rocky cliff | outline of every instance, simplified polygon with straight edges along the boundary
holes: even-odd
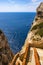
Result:
[[[43,65],[43,1],[39,6],[36,11],[37,11],[36,16],[33,22],[30,30],[25,41],[24,45],[19,53],[17,53],[14,57],[12,61],[9,65]]]
[[[10,63],[11,61],[12,60],[14,55],[13,55],[12,51],[11,51],[7,40],[3,32],[0,30],[0,65],[8,65],[9,61]]]
[[[8,44],[7,44],[8,43],[5,37],[4,34],[2,34],[2,32],[0,31],[0,65],[43,65],[43,2],[39,6],[36,11],[37,11],[36,16],[32,24],[31,28],[27,36],[27,37],[24,44],[20,52],[17,53],[14,57],[13,57],[13,55],[10,49]],[[12,59],[13,58],[13,59]]]

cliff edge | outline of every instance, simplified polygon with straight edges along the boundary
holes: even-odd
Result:
[[[15,57],[13,54],[10,49],[6,38],[2,32],[1,30],[0,33],[0,65],[43,65],[43,2],[41,3],[40,4],[36,10],[37,12],[35,18],[33,22],[30,30],[28,34],[24,44],[21,50],[21,51],[16,54],[15,53]]]
[[[43,65],[43,2],[41,3],[40,4],[36,10],[37,12],[35,18],[33,22],[30,30],[25,41],[24,45],[19,53],[17,53],[14,57],[12,61],[9,65]]]

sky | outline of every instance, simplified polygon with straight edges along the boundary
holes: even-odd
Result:
[[[36,9],[41,2],[43,2],[43,0],[0,0],[0,12],[36,12]]]

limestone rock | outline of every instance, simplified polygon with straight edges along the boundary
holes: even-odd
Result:
[[[39,7],[37,8],[37,14],[34,21],[33,21],[33,24],[32,24],[31,28],[28,34],[23,47],[22,47],[21,51],[19,52],[19,56],[17,58],[15,58],[16,59],[16,62],[14,62],[15,64],[13,64],[13,65],[43,65],[43,2],[39,5]],[[15,61],[14,59],[13,60]],[[12,64],[9,64],[12,65]],[[11,63],[12,63],[12,62]]]
[[[3,33],[0,31],[0,65],[43,65],[43,2],[39,5],[39,7],[37,8],[37,14],[25,41],[24,45],[19,53],[16,54],[15,56],[13,57],[13,55],[10,49],[7,41]],[[5,60],[2,60],[5,59]],[[12,59],[12,58],[14,58]],[[10,63],[8,64],[8,63]],[[12,60],[12,61],[11,60]],[[10,61],[11,61],[11,62]]]
[[[3,32],[0,30],[0,65],[8,65],[9,62],[13,59],[13,55],[12,51],[11,51],[7,40]]]
[[[37,15],[41,17],[42,19],[43,15],[43,1],[37,9]]]

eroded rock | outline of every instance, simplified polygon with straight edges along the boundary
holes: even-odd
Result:
[[[8,65],[9,62],[13,59],[13,55],[12,51],[11,51],[7,40],[3,32],[0,30],[0,65]]]

